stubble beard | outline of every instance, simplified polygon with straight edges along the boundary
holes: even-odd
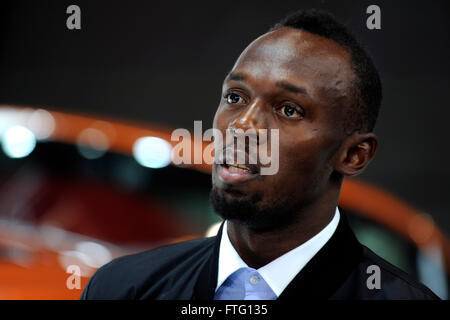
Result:
[[[262,195],[256,194],[249,198],[233,197],[226,197],[224,193],[213,187],[210,193],[210,201],[214,210],[222,219],[231,221],[237,223],[257,232],[266,232],[280,230],[286,228],[297,220],[296,210],[288,205],[289,201],[275,201],[269,205],[262,203]]]

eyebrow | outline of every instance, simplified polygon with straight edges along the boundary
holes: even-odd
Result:
[[[280,81],[276,83],[276,86],[290,92],[295,93],[299,93],[307,96],[308,94],[306,88],[297,86],[292,84],[288,82],[282,81]]]
[[[284,90],[297,94],[301,94],[307,96],[308,96],[308,92],[307,92],[306,88],[297,86],[285,81],[280,81],[276,83],[276,86]],[[226,78],[227,80],[236,81],[246,81],[246,76],[242,73],[236,73],[230,72]]]
[[[228,79],[226,80],[239,81],[246,81],[246,78],[244,74],[240,73],[236,73],[230,72],[226,78]]]

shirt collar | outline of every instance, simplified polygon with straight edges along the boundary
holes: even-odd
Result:
[[[340,215],[338,208],[336,206],[335,215],[329,224],[312,238],[262,267],[257,270],[278,297],[292,280],[321,248],[325,245],[334,233],[339,223]],[[240,268],[248,266],[239,255],[231,243],[227,231],[227,221],[225,221],[223,228],[219,251],[218,269],[218,273],[216,291],[230,275]]]

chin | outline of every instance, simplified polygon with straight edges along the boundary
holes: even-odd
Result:
[[[263,200],[261,195],[240,195],[214,187],[213,187],[210,193],[210,201],[214,210],[222,219],[232,221],[235,223],[246,226],[250,229],[261,232],[266,231],[271,231],[289,225],[294,217],[293,212],[286,210],[282,207],[275,205],[268,206],[263,204]]]

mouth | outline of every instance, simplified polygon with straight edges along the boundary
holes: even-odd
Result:
[[[224,181],[230,183],[234,183],[246,181],[254,178],[259,176],[259,169],[256,165],[238,164],[220,164],[218,167],[219,173],[219,177]]]

